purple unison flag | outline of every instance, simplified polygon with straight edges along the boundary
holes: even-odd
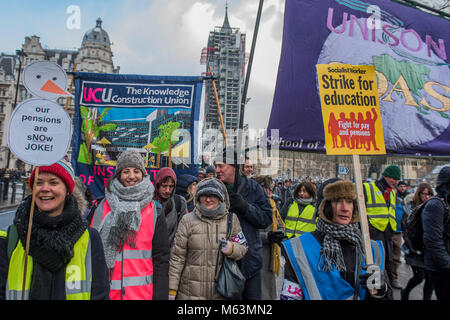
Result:
[[[342,63],[356,65],[375,65],[386,150],[390,154],[450,156],[450,74],[449,65],[450,21],[388,0],[353,1],[349,0],[286,0],[282,49],[272,109],[268,126],[269,144],[279,145],[280,149],[325,152],[324,131],[315,64]],[[273,129],[279,129],[279,138],[269,137]]]

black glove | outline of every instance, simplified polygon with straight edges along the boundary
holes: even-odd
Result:
[[[281,243],[282,242],[287,239],[287,238],[285,234],[282,230],[279,230],[275,231],[269,231],[267,235],[268,239],[268,241],[272,243],[276,243],[280,245]]]
[[[242,215],[246,213],[248,209],[248,204],[242,197],[239,193],[231,192],[229,194],[230,203],[230,207],[229,211],[230,211],[239,215]]]
[[[387,291],[387,286],[385,281],[384,272],[381,271],[379,266],[374,264],[370,264],[372,265],[367,265],[362,267],[363,270],[369,270],[365,274],[361,274],[359,277],[361,286],[365,289],[370,293],[372,297],[377,298],[383,298]]]

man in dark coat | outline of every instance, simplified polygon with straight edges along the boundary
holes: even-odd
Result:
[[[434,289],[438,300],[450,300],[450,219],[449,215],[450,191],[450,165],[442,168],[437,177],[436,192],[439,199],[435,198],[428,200],[422,212],[421,218],[424,232],[423,236],[424,246],[424,254],[425,268],[430,272]]]
[[[237,214],[245,237],[248,243],[248,251],[245,257],[239,261],[241,270],[246,279],[243,295],[244,300],[261,300],[261,281],[262,255],[262,243],[259,230],[267,228],[272,222],[272,209],[265,193],[261,186],[255,181],[246,177],[239,172],[239,166],[236,152],[231,149],[225,149],[222,154],[218,155],[214,160],[217,176],[226,185],[230,200],[230,211]]]
[[[289,190],[290,189],[289,185],[289,181],[290,180],[286,179],[280,189],[280,193],[281,207],[284,206],[291,196]]]

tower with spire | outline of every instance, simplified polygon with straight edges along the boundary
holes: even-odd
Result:
[[[240,32],[238,28],[231,27],[228,16],[228,3],[226,3],[225,10],[225,15],[222,26],[216,26],[209,34],[207,46],[202,51],[201,63],[206,65],[206,71],[204,74],[209,75],[209,67],[211,66],[216,86],[225,128],[227,129],[227,141],[231,141],[236,134],[239,124],[240,106],[245,76],[245,34]],[[212,129],[217,129],[221,130],[219,115],[212,82],[207,80],[205,88],[206,99],[205,100],[205,116],[203,130]],[[210,142],[204,140],[204,146]]]

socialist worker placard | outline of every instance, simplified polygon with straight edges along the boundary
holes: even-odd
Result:
[[[386,154],[385,148],[377,85],[374,66],[366,65],[330,64],[316,64],[324,128],[326,153],[330,155],[347,155],[354,154],[365,155]]]

